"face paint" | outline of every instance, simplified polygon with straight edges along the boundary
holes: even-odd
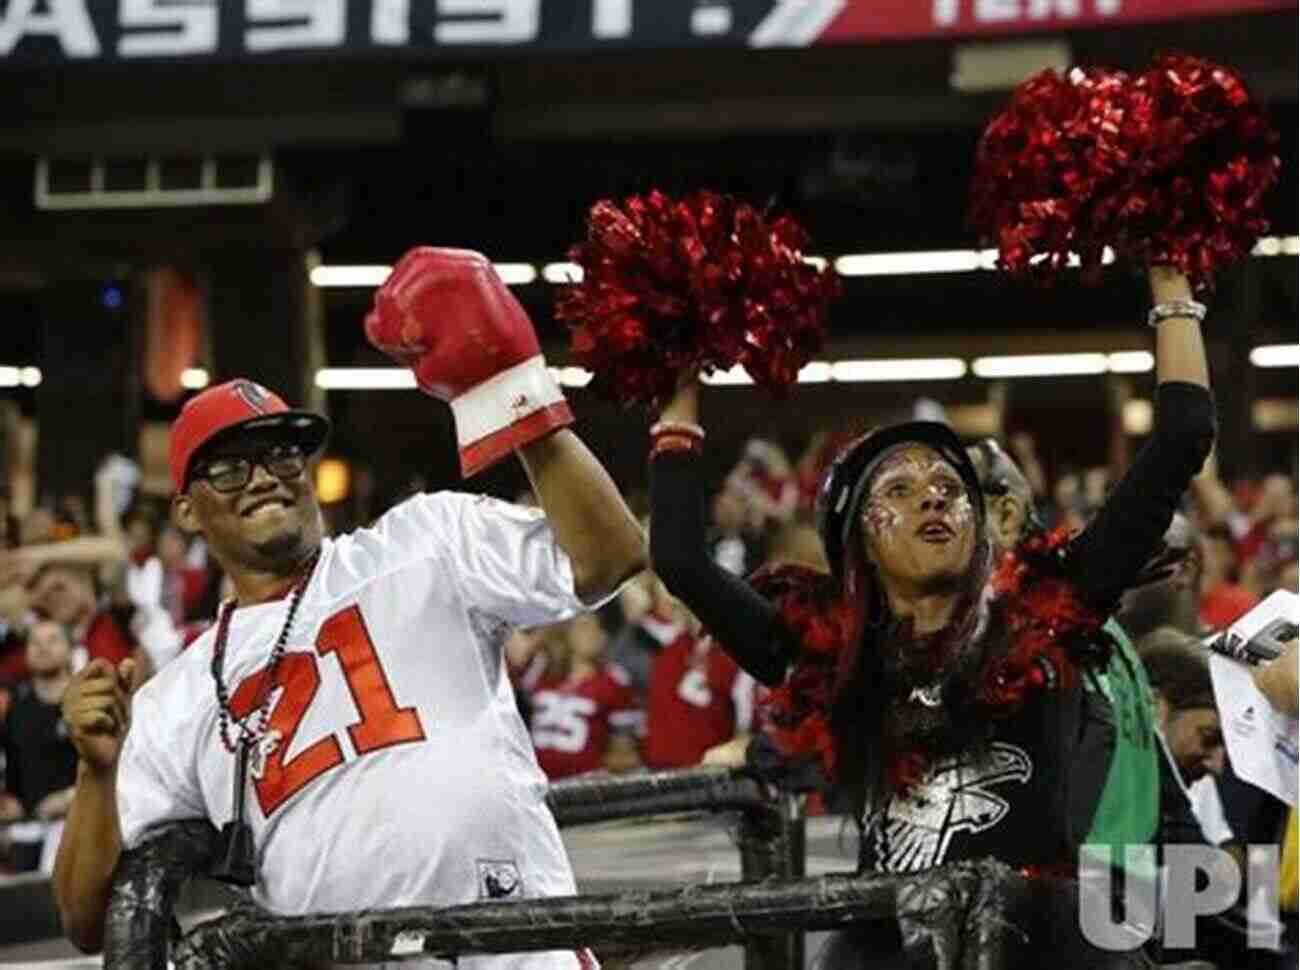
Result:
[[[915,582],[925,582],[933,578],[953,576],[968,567],[973,541],[974,511],[970,497],[956,469],[934,450],[922,445],[904,445],[884,459],[872,478],[860,516],[868,555],[887,574]]]
[[[863,511],[863,524],[874,533],[881,534],[900,525],[904,517],[901,509],[910,504],[928,501],[933,505],[946,507],[955,526],[963,525],[972,518],[970,499],[960,478],[951,464],[929,449],[910,447],[886,458],[874,476]]]

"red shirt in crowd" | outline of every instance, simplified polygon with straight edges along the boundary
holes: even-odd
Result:
[[[626,674],[617,665],[608,665],[577,680],[542,676],[531,691],[532,714],[531,725],[532,739],[539,764],[549,778],[556,779],[602,768],[611,734],[617,731],[635,732],[643,720]]]
[[[1200,604],[1200,623],[1209,629],[1220,630],[1230,625],[1257,605],[1258,597],[1244,587],[1225,581],[1217,584],[1203,593]]]
[[[698,764],[706,750],[752,728],[757,686],[755,680],[740,669],[733,660],[708,637],[697,638],[689,633],[684,633],[657,654],[652,664],[647,702],[646,735],[642,745],[642,758],[647,767],[658,769],[679,768]]]
[[[28,677],[26,661],[26,640],[15,628],[7,628],[0,637],[0,687],[7,685],[15,685]]]
[[[132,655],[135,647],[134,641],[129,632],[123,629],[112,614],[106,611],[97,613],[92,619],[83,639],[83,645],[87,652],[89,660],[104,658],[115,666]]]

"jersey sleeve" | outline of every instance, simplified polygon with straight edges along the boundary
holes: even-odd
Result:
[[[450,492],[417,495],[389,511],[374,527],[372,535],[389,547],[384,556],[408,559],[424,556],[441,559],[450,569],[467,604],[516,626],[533,626],[558,622],[599,604],[584,604],[575,593],[572,562],[556,540],[546,515],[539,509],[526,508],[489,497]]]
[[[196,777],[183,767],[190,760],[184,755],[185,746],[175,737],[168,745],[159,741],[165,727],[161,709],[145,690],[137,694],[133,701],[132,722],[120,756],[117,778],[117,802],[124,849],[134,849],[150,829],[167,822],[207,817]]]

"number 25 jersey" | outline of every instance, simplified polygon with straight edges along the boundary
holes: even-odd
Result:
[[[291,914],[572,894],[575,882],[554,821],[544,802],[545,783],[506,677],[502,645],[509,628],[557,622],[585,608],[574,593],[572,568],[542,513],[474,495],[442,493],[416,496],[392,509],[372,527],[326,541],[302,597],[268,703],[268,728],[252,757],[246,807],[261,863],[255,898],[276,913]],[[218,827],[231,817],[235,758],[222,747],[211,667],[214,633],[211,629],[139,691],[119,768],[118,797],[124,844],[138,845],[151,827],[169,820],[205,817]],[[290,606],[286,598],[233,611],[223,673],[234,714],[256,729],[268,662]]]

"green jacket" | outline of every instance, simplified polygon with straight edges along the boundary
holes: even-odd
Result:
[[[1113,648],[1106,669],[1092,672],[1085,678],[1086,704],[1092,716],[1111,722],[1114,730],[1102,732],[1112,738],[1105,778],[1082,851],[1092,853],[1110,853],[1113,864],[1125,866],[1123,846],[1153,843],[1157,838],[1160,814],[1160,775],[1155,734],[1155,701],[1142,663],[1123,628],[1112,618],[1102,630],[1111,639]]]

